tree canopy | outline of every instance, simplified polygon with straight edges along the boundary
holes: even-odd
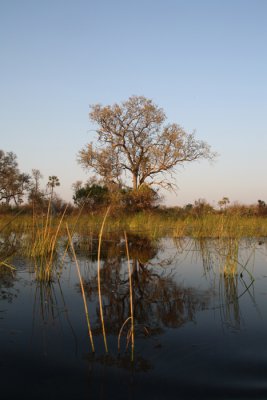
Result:
[[[49,179],[47,183],[47,187],[50,191],[51,196],[53,199],[54,188],[58,186],[60,186],[60,182],[58,177],[54,175],[53,176],[49,176]]]
[[[6,204],[9,204],[12,200],[17,205],[23,202],[23,198],[25,191],[29,190],[30,186],[30,175],[20,172],[17,161],[17,156],[12,152],[6,152],[6,153],[2,150],[0,150],[0,202],[5,201]]]
[[[194,133],[187,134],[182,127],[175,123],[166,125],[166,116],[163,110],[156,105],[151,100],[141,96],[133,96],[121,104],[117,104],[105,106],[98,104],[91,106],[90,119],[97,124],[97,144],[89,143],[79,152],[78,161],[83,167],[90,169],[99,175],[106,184],[117,184],[121,186],[131,179],[134,191],[144,185],[158,185],[169,189],[175,187],[175,181],[171,178],[176,166],[189,162],[204,159],[212,160],[215,156],[207,143],[196,139]]]
[[[108,204],[108,188],[99,184],[95,183],[91,184],[91,186],[88,182],[85,186],[80,186],[76,188],[74,188],[75,192],[73,196],[74,204],[78,206],[83,206],[87,209],[95,209],[101,206]]]

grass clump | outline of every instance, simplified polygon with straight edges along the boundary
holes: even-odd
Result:
[[[32,227],[31,234],[27,235],[28,239],[26,250],[26,256],[34,260],[34,268],[37,280],[44,281],[48,282],[52,280],[53,276],[53,265],[55,253],[58,244],[62,223],[68,206],[66,206],[59,220],[55,222],[52,215],[49,202],[47,213],[44,220],[42,220],[42,224],[39,223],[39,219],[33,216],[33,222]]]

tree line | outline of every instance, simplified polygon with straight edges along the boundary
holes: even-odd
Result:
[[[132,96],[120,104],[106,105],[96,104],[91,106],[89,116],[91,121],[95,126],[96,140],[85,145],[80,151],[77,158],[79,164],[85,169],[91,173],[90,179],[85,183],[78,181],[73,184],[73,199],[75,206],[93,211],[111,204],[118,208],[136,211],[144,209],[150,209],[159,205],[162,199],[161,188],[169,190],[176,190],[176,181],[175,177],[178,167],[196,161],[205,159],[211,161],[217,156],[206,142],[197,139],[194,133],[187,133],[178,123],[166,123],[167,118],[162,108],[158,107],[153,101],[142,96]],[[20,205],[27,199],[28,203],[37,207],[42,207],[49,197],[54,203],[62,201],[55,193],[55,188],[61,184],[57,176],[50,176],[44,190],[40,185],[42,174],[38,169],[33,169],[31,174],[22,173],[19,169],[16,155],[12,152],[5,152],[0,149],[0,203]],[[203,202],[186,206],[187,211],[201,209],[206,211],[209,207]],[[226,209],[229,205],[228,197],[224,197],[218,204],[221,211]],[[259,199],[259,208],[263,213],[266,204]]]
[[[54,191],[55,187],[59,186],[60,182],[58,177],[54,175],[48,177],[48,180],[44,188],[41,187],[41,181],[43,176],[39,169],[32,169],[31,174],[21,172],[19,168],[16,154],[13,152],[6,152],[0,149],[0,204],[5,206],[7,208],[12,205],[17,207],[22,205],[24,203],[35,206],[37,208],[41,208],[45,207],[50,198],[55,203],[60,200],[55,194]]]

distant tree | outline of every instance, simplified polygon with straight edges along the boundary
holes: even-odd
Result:
[[[242,204],[236,201],[227,207],[227,214],[231,215],[246,216],[251,216],[255,215],[257,206],[253,205],[248,205]]]
[[[37,207],[42,207],[44,203],[45,195],[44,191],[40,189],[40,181],[43,177],[39,169],[32,169],[32,184],[31,188],[29,192],[28,200],[30,204],[32,204],[34,208]]]
[[[267,206],[265,202],[266,201],[260,200],[258,200],[258,214],[262,216],[263,215],[267,215]]]
[[[81,190],[83,183],[81,180],[80,180],[78,180],[72,184],[72,188],[75,194],[80,188]]]
[[[193,208],[193,204],[189,203],[184,206],[184,210],[186,214],[190,214],[192,212]]]
[[[23,202],[23,198],[26,193],[30,188],[31,182],[30,176],[28,174],[20,172],[17,161],[17,156],[12,152],[8,152],[6,153],[2,150],[0,150],[0,202],[5,201],[6,204],[9,204],[12,200],[17,206]]]
[[[258,207],[261,208],[265,208],[266,206],[266,205],[265,201],[261,200],[258,200]]]
[[[213,207],[204,199],[202,199],[200,198],[194,202],[194,204],[192,212],[197,216],[202,216],[213,213],[214,211]]]
[[[94,183],[92,184],[88,183],[84,186],[80,186],[76,188],[73,196],[74,204],[80,207],[82,206],[86,208],[91,210],[99,208],[101,206],[109,204],[109,191],[107,187],[99,184]]]
[[[228,197],[223,197],[222,199],[218,201],[218,206],[219,204],[220,209],[222,209],[226,210],[227,205],[231,202],[230,201]]]
[[[67,212],[69,213],[73,210],[73,206],[69,203],[68,203],[57,194],[55,193],[53,194],[52,205],[52,213],[55,214],[62,214],[62,213],[65,209],[67,206]]]
[[[47,186],[50,191],[51,198],[53,198],[54,188],[60,186],[60,182],[58,177],[56,176],[49,176],[49,180],[48,181]]]
[[[194,133],[188,134],[177,124],[164,124],[166,117],[162,109],[146,98],[141,96],[133,96],[120,105],[104,106],[98,104],[91,106],[90,119],[98,125],[97,133],[99,146],[94,147],[91,142],[79,152],[78,161],[83,167],[91,169],[103,179],[106,185],[113,183],[122,186],[124,175],[132,180],[132,189],[137,190],[143,185],[157,185],[167,188],[172,188],[176,185],[171,178],[175,167],[184,163],[204,159],[212,160],[216,154],[211,152],[209,144],[195,139]]]
[[[39,169],[32,169],[32,174],[34,185],[34,190],[36,194],[39,190],[40,192],[40,181],[43,177],[43,176],[40,171]]]

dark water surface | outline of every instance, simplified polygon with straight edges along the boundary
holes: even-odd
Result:
[[[99,314],[99,306],[97,286],[97,242],[76,239],[75,245],[83,279],[96,350],[92,355],[76,266],[70,253],[61,267],[59,253],[56,273],[52,283],[37,282],[33,263],[18,257],[12,259],[16,271],[0,266],[0,384],[1,399],[13,399],[21,397],[43,399],[124,399],[266,399],[267,392],[267,241],[243,240],[238,243],[229,239],[224,241],[208,240],[196,241],[189,239],[178,240],[165,239],[155,242],[137,237],[128,240],[131,262],[135,327],[134,363],[131,363],[131,343],[127,340],[130,324],[125,325],[121,339],[121,351],[118,355],[118,334],[123,323],[130,316],[129,283],[124,241],[115,239],[103,243],[101,267],[101,284],[104,316],[109,353],[105,354],[102,330]]]

